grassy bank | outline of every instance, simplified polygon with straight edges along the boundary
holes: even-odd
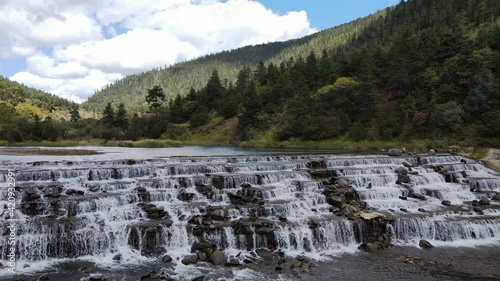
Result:
[[[441,149],[451,147],[448,142],[428,140],[419,140],[405,141],[395,140],[353,141],[346,138],[341,138],[332,140],[314,141],[304,141],[298,140],[278,141],[264,138],[262,139],[243,142],[239,145],[242,147],[267,148],[300,149],[340,150],[359,151],[378,151],[382,152],[392,148],[406,148],[407,151],[418,152],[427,152],[430,148]]]

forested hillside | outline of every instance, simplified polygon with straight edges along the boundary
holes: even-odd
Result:
[[[134,124],[140,124],[132,130],[136,136],[159,137],[163,131],[166,138],[181,138],[194,132],[211,133],[203,128],[212,124],[225,124],[224,119],[235,126],[230,128],[231,140],[235,142],[264,138],[282,140],[296,139],[305,140],[317,140],[347,137],[353,140],[372,139],[421,139],[426,138],[476,141],[500,136],[499,52],[500,44],[499,12],[500,2],[492,0],[412,0],[398,4],[383,17],[378,17],[370,22],[358,36],[344,45],[321,45],[325,49],[320,56],[311,51],[306,57],[296,56],[278,64],[262,62],[255,68],[244,67],[239,73],[235,84],[225,84],[219,72],[214,70],[205,86],[199,90],[192,89],[187,95],[170,102],[161,115],[137,119]]]
[[[147,91],[154,83],[158,83],[163,89],[167,98],[172,98],[178,95],[186,95],[191,88],[201,89],[209,78],[213,69],[217,70],[223,82],[235,82],[237,74],[244,66],[255,67],[261,61],[278,64],[292,57],[305,57],[312,51],[318,55],[326,48],[333,49],[343,46],[363,32],[364,28],[387,13],[387,9],[364,18],[299,39],[282,42],[276,42],[253,46],[249,46],[233,50],[205,56],[194,60],[177,64],[167,68],[154,69],[150,71],[129,76],[103,88],[87,100],[82,106],[89,109],[103,110],[106,103],[110,102],[116,105],[123,102],[128,109],[139,111],[146,109],[145,98]]]
[[[408,0],[375,15],[301,39],[246,48],[209,56],[163,70],[156,70],[123,79],[90,99],[86,106],[98,108],[97,103],[105,104],[101,120],[72,118],[70,125],[62,123],[58,138],[87,138],[127,140],[154,139],[158,138],[211,144],[266,143],[276,144],[281,141],[316,141],[338,139],[353,141],[399,140],[408,141],[431,139],[442,144],[491,145],[500,146],[500,2],[493,0]],[[35,121],[31,135],[32,139],[44,139],[48,136]],[[0,135],[0,139],[19,140],[17,135],[4,136]]]
[[[54,140],[58,137],[60,132],[54,133],[56,129],[62,130],[60,123],[70,119],[72,111],[77,111],[79,116],[87,118],[95,116],[91,113],[78,109],[78,104],[69,101],[54,95],[11,81],[4,77],[0,76],[0,140],[12,140],[23,141],[30,140],[33,134],[39,134],[38,139],[43,139],[44,125],[47,129],[45,136],[51,135]]]

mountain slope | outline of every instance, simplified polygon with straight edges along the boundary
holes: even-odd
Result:
[[[217,132],[224,131],[224,142],[240,143],[244,141],[274,143],[278,141],[314,141],[341,138],[349,140],[391,140],[438,139],[445,144],[459,141],[471,145],[481,143],[500,144],[500,24],[500,2],[491,0],[406,0],[386,12],[386,16],[378,18],[357,31],[357,36],[334,48],[325,40],[318,48],[332,50],[319,56],[312,51],[305,57],[295,57],[278,66],[272,63],[260,64],[253,69],[242,67],[234,84],[225,85],[223,75],[213,71],[203,87],[184,96],[178,96],[168,105],[152,114],[135,118],[124,135],[131,139],[161,137],[171,139],[199,141],[216,140]],[[322,33],[305,39],[308,47]],[[267,61],[277,58],[277,53]]]
[[[65,99],[49,93],[44,92],[40,90],[32,88],[26,86],[10,80],[4,77],[0,76],[0,102],[10,107],[14,107],[19,114],[28,116],[25,117],[31,117],[35,114],[41,118],[50,117],[54,119],[58,119],[68,117],[70,108],[77,105],[76,104]]]
[[[204,85],[215,68],[223,81],[234,82],[239,71],[245,66],[255,67],[261,61],[267,63],[271,62],[278,65],[292,57],[305,57],[312,51],[319,55],[323,50],[332,51],[347,44],[350,40],[359,36],[368,25],[384,17],[390,9],[387,9],[374,14],[352,22],[298,39],[245,47],[230,51],[226,51],[202,57],[191,61],[180,63],[164,69],[157,69],[126,77],[98,91],[83,104],[84,108],[101,111],[107,102],[115,104],[122,102],[129,108],[140,110],[145,108],[144,102],[147,91],[157,80],[168,98],[187,94],[190,88],[199,89]]]

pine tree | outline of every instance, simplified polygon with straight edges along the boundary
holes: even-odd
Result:
[[[118,107],[115,119],[114,118],[114,123],[115,127],[125,130],[128,128],[128,119],[126,115],[127,114],[123,103],[120,103]]]
[[[150,111],[157,111],[165,100],[165,95],[161,86],[157,85],[156,85],[152,87],[154,88],[149,89],[146,97],[146,101],[148,104]]]
[[[81,117],[79,111],[79,107],[77,106],[75,106],[71,108],[70,117],[70,122],[71,122],[75,123],[79,121]]]
[[[107,103],[107,104],[103,112],[103,116],[101,119],[101,121],[104,125],[109,126],[113,125],[114,121],[114,113],[111,103]]]

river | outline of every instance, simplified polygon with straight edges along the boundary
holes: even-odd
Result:
[[[133,148],[99,147],[72,147],[67,149],[94,149],[102,154],[81,156],[13,155],[0,155],[0,206],[2,210],[0,232],[5,237],[0,242],[0,280],[35,280],[43,275],[50,280],[261,280],[500,280],[500,205],[497,200],[500,189],[500,175],[477,162],[458,155],[406,155],[400,156],[345,154],[322,151],[251,150],[228,147]],[[15,273],[9,271],[9,235],[15,236]],[[10,217],[8,188],[13,179],[16,185],[14,218]],[[421,249],[421,240],[427,241],[433,248]],[[17,227],[14,233],[6,226],[13,221]],[[13,177],[9,178],[8,170],[13,170]]]

